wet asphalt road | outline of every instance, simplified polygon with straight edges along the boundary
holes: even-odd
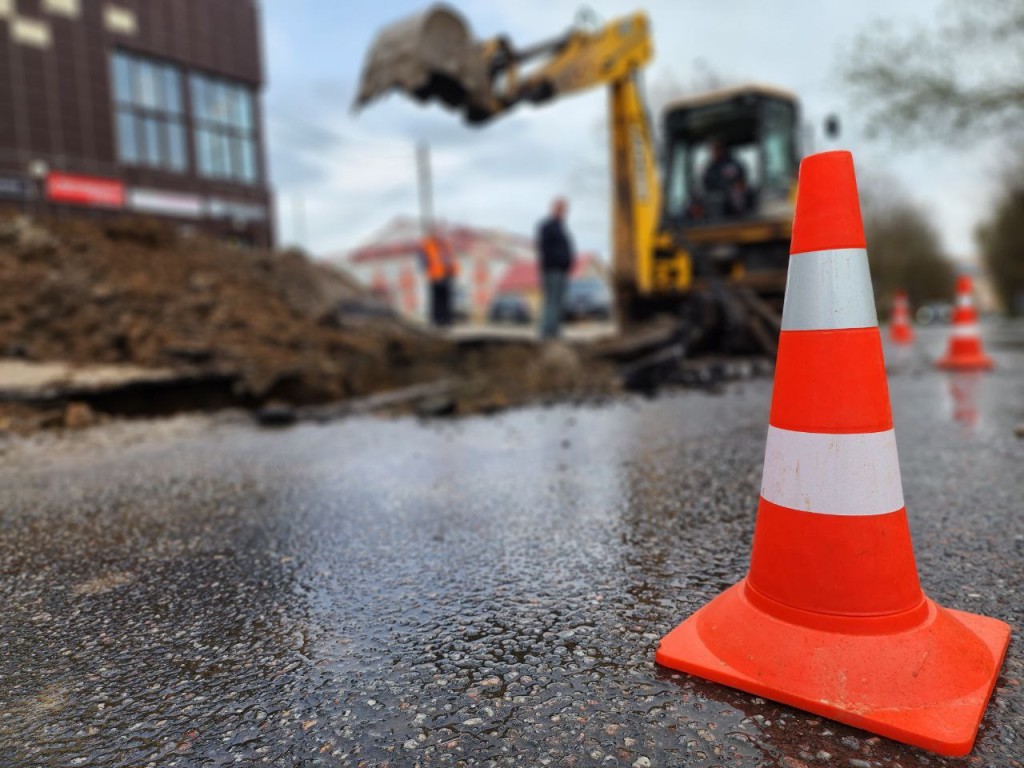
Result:
[[[1024,418],[1024,327],[988,330],[998,373],[955,380],[932,371],[915,355],[892,361],[891,387],[907,503],[923,585],[941,604],[1003,618],[1014,627],[1010,650],[971,758],[946,759],[655,666],[652,653],[660,636],[745,573],[758,493],[771,384],[766,380],[731,385],[718,394],[688,392],[587,407],[558,406],[444,423],[359,419],[276,432],[260,431],[238,416],[113,425],[61,438],[48,437],[0,446],[0,766],[471,765],[678,766],[1024,766],[1024,602],[1021,585],[1024,574],[1024,443],[1012,431]],[[924,341],[936,352],[943,339],[933,332]]]

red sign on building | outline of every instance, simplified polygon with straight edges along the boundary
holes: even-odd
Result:
[[[47,176],[46,189],[48,199],[57,202],[100,207],[117,208],[123,207],[125,199],[125,188],[122,182],[111,179],[53,172]]]

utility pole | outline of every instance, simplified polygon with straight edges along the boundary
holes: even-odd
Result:
[[[416,158],[420,221],[422,233],[425,237],[434,221],[432,183],[429,145],[425,142],[419,142],[416,146]]]

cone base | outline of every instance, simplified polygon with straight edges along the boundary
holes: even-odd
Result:
[[[655,658],[659,664],[795,707],[946,756],[964,756],[970,751],[1008,646],[1010,627],[999,620],[942,608],[926,598],[927,616],[912,628],[886,634],[856,634],[849,631],[833,632],[791,624],[766,613],[749,600],[745,581],[731,587],[687,619],[662,639]]]
[[[940,359],[936,363],[936,367],[940,369],[949,370],[991,370],[995,367],[992,359],[983,354],[965,356],[961,355],[955,357],[948,355]]]

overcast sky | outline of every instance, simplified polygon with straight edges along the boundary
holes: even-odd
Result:
[[[526,106],[482,129],[463,126],[458,118],[435,104],[426,108],[395,94],[353,116],[350,107],[365,52],[378,28],[425,6],[418,0],[263,0],[269,85],[265,104],[272,180],[278,195],[278,236],[283,243],[299,242],[315,254],[324,256],[351,248],[396,215],[416,213],[414,143],[425,139],[432,149],[437,214],[449,220],[530,234],[553,196],[563,194],[571,199],[570,225],[580,246],[607,257],[609,234],[605,90],[599,89],[534,108]],[[651,16],[655,37],[655,59],[644,76],[649,93],[661,95],[675,82],[689,85],[709,69],[731,82],[755,80],[788,88],[800,96],[805,119],[819,130],[824,117],[833,111],[842,117],[843,135],[837,146],[853,150],[860,175],[889,174],[931,213],[949,251],[959,257],[973,252],[973,231],[991,197],[997,173],[994,147],[899,146],[863,138],[857,113],[836,73],[842,52],[850,50],[857,32],[873,19],[892,19],[892,24],[929,23],[942,8],[941,0],[886,0],[688,0],[588,0],[598,17],[606,20],[642,7]],[[578,0],[456,0],[478,37],[507,33],[520,45],[547,38],[571,25],[581,4]]]

